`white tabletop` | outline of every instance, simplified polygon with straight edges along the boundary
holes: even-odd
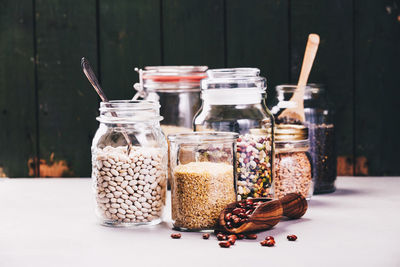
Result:
[[[182,233],[181,240],[174,240],[169,237],[172,232],[170,222],[151,227],[142,227],[134,229],[111,228],[98,225],[94,213],[89,179],[0,179],[0,266],[186,266],[361,266],[400,266],[400,178],[358,178],[344,177],[338,179],[336,192],[332,194],[314,196],[310,203],[309,210],[303,218],[298,220],[280,222],[274,229],[259,234],[258,240],[240,240],[229,249],[220,248],[214,236],[207,240],[203,240],[200,233]],[[276,247],[261,247],[259,243],[266,235],[274,235],[276,242]],[[289,234],[296,234],[299,239],[291,243],[285,238]]]

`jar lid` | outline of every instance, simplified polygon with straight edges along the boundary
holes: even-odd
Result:
[[[308,128],[303,125],[287,124],[278,124],[275,129],[275,140],[278,144],[278,142],[297,141],[306,140],[308,139]]]
[[[194,144],[211,143],[236,142],[236,139],[240,136],[236,133],[232,132],[219,132],[205,131],[203,132],[180,133],[179,133],[168,135],[168,140],[171,142],[181,143]]]
[[[139,74],[139,84],[135,84],[135,89],[139,91],[172,92],[200,91],[200,80],[201,80],[207,77],[206,70],[209,68],[206,66],[148,66],[143,69],[135,69]]]

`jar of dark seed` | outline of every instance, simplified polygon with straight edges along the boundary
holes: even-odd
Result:
[[[304,101],[306,124],[309,130],[309,134],[310,146],[309,151],[312,167],[312,171],[314,183],[314,194],[335,192],[335,182],[337,175],[337,163],[335,141],[335,133],[332,104],[328,100],[325,89],[322,85],[314,84],[310,84],[305,88]],[[280,85],[276,87],[277,95],[277,100],[274,107],[271,110],[276,119],[283,110],[294,105],[290,100],[297,87],[296,85]],[[277,124],[291,123],[292,124],[302,124],[297,121],[280,121],[276,120]]]
[[[266,87],[266,78],[259,76],[260,70],[255,68],[236,68],[234,69],[215,69],[207,71],[208,78],[201,80],[201,86],[202,90],[201,97],[203,102],[201,108],[194,119],[194,131],[206,131],[235,132],[239,134],[237,143],[238,200],[257,197],[274,197],[273,188],[273,174],[274,138],[273,134],[274,120],[272,115],[265,105]]]
[[[274,182],[275,188],[275,195],[277,198],[281,198],[289,193],[301,193],[306,199],[310,199],[313,191],[311,166],[308,153],[309,147],[308,132],[306,127],[299,125],[282,124],[277,126],[275,133],[275,145],[276,149],[275,162],[275,178]]]

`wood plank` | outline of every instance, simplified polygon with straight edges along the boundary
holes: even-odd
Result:
[[[400,175],[400,165],[398,161],[398,152],[400,148],[400,139],[398,138],[400,130],[400,123],[398,107],[398,100],[400,96],[399,86],[400,82],[399,68],[400,56],[400,14],[398,1],[384,0],[380,1],[368,0],[363,1],[355,0],[355,7],[355,56],[356,60],[355,64],[356,70],[355,76],[356,94],[355,112],[356,124],[355,132],[357,165],[356,166],[356,175]]]
[[[0,146],[1,150],[0,157],[0,177],[19,177],[36,176],[37,170],[35,163],[35,158],[37,153],[36,130],[36,102],[34,64],[34,45],[33,8],[32,1],[12,0],[0,0],[0,7],[0,112]]]
[[[354,95],[353,72],[353,64],[354,60],[353,49],[353,1],[343,0],[328,1],[310,0],[308,1],[291,1],[291,7],[290,11],[291,15],[291,32],[290,36],[291,42],[291,79],[292,83],[296,83],[298,78],[303,57],[308,34],[313,33],[319,34],[321,39],[319,48],[309,80],[309,82],[325,84],[329,98],[333,103],[336,111],[335,116],[336,138],[336,142],[339,159],[338,163],[344,166],[338,166],[339,175],[352,175],[353,173],[354,138],[353,101]]]
[[[227,52],[227,63],[228,67],[256,67],[261,69],[261,75],[267,78],[267,103],[270,108],[278,101],[275,101],[276,95],[275,86],[289,81],[289,70],[288,7],[288,0],[278,1],[271,1],[255,0],[249,1],[231,0],[227,0],[226,4]]]
[[[224,54],[224,9],[223,0],[207,0],[199,1],[177,0],[163,0],[162,5],[163,31],[163,61],[164,65],[208,65],[210,68],[223,67],[225,59]]]
[[[86,56],[95,69],[97,65],[96,12],[96,0],[71,2],[59,0],[36,0],[36,22],[38,67],[37,71],[38,77],[40,152],[40,175],[44,177],[71,176],[85,177],[90,176],[91,171],[90,158],[91,160],[90,149],[92,139],[98,124],[96,120],[98,105],[98,98],[83,74],[80,65],[81,56]]]
[[[104,89],[110,99],[125,99],[132,98],[134,91],[132,87],[134,83],[138,81],[138,76],[133,67],[142,67],[152,65],[162,65],[161,55],[160,8],[160,0],[138,0],[134,1],[126,0],[117,1],[105,0],[101,0],[99,3],[100,48],[101,76]]]

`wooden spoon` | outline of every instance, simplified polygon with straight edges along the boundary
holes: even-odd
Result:
[[[242,225],[237,228],[227,228],[225,219],[225,215],[232,212],[233,209],[237,208],[239,202],[247,202],[245,200],[234,202],[228,205],[221,213],[219,219],[220,230],[227,232],[236,234],[248,232],[252,232],[271,229],[274,226],[281,220],[282,216],[285,216],[291,219],[298,219],[304,215],[308,206],[306,199],[301,194],[295,193],[291,193],[278,200],[274,200],[266,198],[256,198],[252,199],[254,203],[260,201],[265,202],[256,208],[246,221]]]
[[[297,89],[292,97],[289,101],[296,103],[295,107],[285,109],[277,118],[281,120],[286,117],[286,120],[297,120],[303,123],[305,121],[304,104],[304,93],[312,66],[318,49],[320,39],[319,35],[315,34],[311,34],[308,36],[308,40],[304,56],[300,75],[297,86]]]
[[[84,56],[81,60],[81,66],[84,73],[87,78],[101,99],[105,103],[109,102],[99,83],[97,78],[93,71],[89,62]],[[123,135],[128,145],[127,153],[129,154],[132,147],[132,142],[128,135],[126,131],[122,131],[122,135]],[[118,117],[116,113],[111,111],[111,115],[114,117]],[[109,103],[108,106],[110,106]]]

